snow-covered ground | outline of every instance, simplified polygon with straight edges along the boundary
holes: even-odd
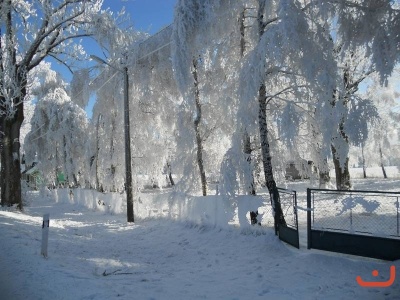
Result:
[[[165,218],[140,219],[134,224],[127,224],[125,214],[113,214],[109,212],[63,201],[56,203],[54,199],[37,195],[23,213],[13,210],[0,210],[0,299],[18,300],[25,299],[248,299],[400,299],[400,261],[391,262],[305,249],[303,240],[299,251],[279,241],[270,228],[244,231],[236,227],[224,228],[195,225],[189,222],[175,221]],[[393,286],[386,288],[363,288],[356,283],[356,276],[360,275],[365,281],[387,281],[390,265],[396,266],[398,274]],[[49,257],[44,259],[40,254],[42,217],[43,213],[50,213]],[[400,180],[384,180],[355,181],[355,187],[375,187],[390,190],[400,187]],[[301,190],[306,186],[306,182],[294,182],[287,186]],[[374,269],[379,271],[379,277],[371,276]],[[301,191],[298,198],[304,197]]]

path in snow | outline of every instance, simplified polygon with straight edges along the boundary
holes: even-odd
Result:
[[[150,299],[370,299],[400,299],[400,274],[392,287],[367,289],[358,286],[355,279],[358,274],[366,280],[387,280],[390,265],[394,264],[400,272],[400,260],[394,263],[307,250],[297,250],[280,242],[270,229],[262,235],[241,233],[240,229],[222,230],[201,227],[164,220],[139,221],[136,225],[127,225],[124,216],[109,215],[66,204],[54,204],[37,201],[25,213],[0,211],[0,230],[1,234],[0,255],[0,299]],[[41,217],[44,212],[50,212],[49,258],[45,259],[40,256]],[[380,271],[378,279],[372,277],[371,271],[376,269]]]

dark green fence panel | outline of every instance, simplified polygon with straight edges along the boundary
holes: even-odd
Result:
[[[395,260],[400,259],[400,212],[399,206],[400,192],[362,191],[345,191],[314,189],[307,189],[307,213],[308,249],[316,249],[368,257],[387,260]]]
[[[284,214],[285,219],[287,226],[283,226],[279,224],[278,231],[279,239],[299,249],[299,238],[298,225],[297,202],[297,195],[296,191],[284,189],[282,188],[278,188],[282,210]]]

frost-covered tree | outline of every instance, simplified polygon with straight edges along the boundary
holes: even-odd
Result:
[[[94,74],[85,69],[76,74],[72,82],[72,99],[84,106],[94,92],[96,100],[91,121],[90,139],[87,146],[90,175],[88,179],[90,185],[100,191],[116,191],[124,189],[125,174],[125,153],[123,124],[124,116],[124,109],[123,105],[124,89],[121,70],[128,66],[128,75],[131,75],[135,59],[134,44],[145,36],[134,30],[130,25],[126,25],[128,20],[122,10],[117,16],[107,15],[100,20],[100,27],[95,38],[103,50],[108,65],[98,65],[100,73]],[[134,95],[131,82],[129,82],[129,98],[131,103]],[[131,119],[133,119],[133,112],[131,108]],[[131,131],[135,128],[131,123]]]
[[[174,160],[176,152],[176,142],[175,135],[177,119],[177,112],[181,99],[174,79],[171,61],[171,38],[172,26],[168,26],[154,35],[141,42],[135,58],[137,62],[132,70],[133,85],[132,102],[133,111],[132,122],[132,131],[135,141],[134,145],[135,153],[134,161],[137,168],[137,173],[141,174],[143,179],[148,176],[147,183],[160,188],[166,185],[176,184],[172,177],[172,173],[177,171],[177,165]],[[141,187],[147,182],[138,180]]]
[[[87,139],[87,119],[85,111],[77,105],[72,102],[67,90],[68,85],[62,81],[57,73],[51,70],[48,64],[41,63],[35,73],[40,79],[36,87],[33,87],[31,92],[37,101],[31,121],[31,130],[26,137],[26,161],[28,165],[32,164],[34,161],[38,161],[38,167],[49,184],[57,184],[58,173],[63,173],[67,181],[71,185],[77,186],[84,183],[86,155],[85,154],[85,143]]]
[[[313,89],[315,97],[322,97],[326,96],[323,91],[333,85],[330,65],[326,51],[330,46],[328,38],[322,26],[318,27],[311,22],[300,3],[292,1],[280,1],[276,3],[259,1],[258,5],[257,26],[259,40],[253,51],[249,53],[246,63],[243,68],[240,88],[241,110],[246,112],[246,107],[258,112],[257,122],[259,127],[263,166],[266,184],[274,199],[277,222],[285,223],[279,202],[279,194],[274,176],[271,143],[271,139],[273,131],[273,123],[268,124],[267,106],[281,99],[288,105],[277,105],[285,108],[280,115],[281,124],[287,124],[281,130],[289,142],[298,132],[297,120],[300,120],[296,106],[301,107],[296,102],[304,98],[306,89]],[[257,104],[255,104],[253,99],[257,99]]]
[[[23,153],[26,151],[24,142],[27,135],[31,130],[31,121],[34,111],[35,106],[34,105],[32,100],[30,101],[26,101],[24,105],[25,105],[25,114],[23,123],[21,126],[21,131],[20,135],[21,139],[21,152]]]
[[[398,7],[389,1],[380,1],[376,2],[366,1],[311,1],[306,3],[302,10],[314,21],[313,31],[322,29],[326,36],[328,31],[333,34],[334,49],[329,45],[322,50],[329,55],[330,70],[337,73],[330,75],[335,86],[331,96],[322,96],[311,95],[315,98],[316,108],[312,116],[318,122],[312,122],[312,136],[318,135],[318,142],[321,146],[316,147],[316,157],[317,165],[320,169],[325,166],[326,157],[331,156],[334,162],[336,177],[336,184],[338,189],[347,189],[351,187],[349,171],[349,157],[348,153],[350,144],[360,144],[368,137],[368,128],[367,123],[376,118],[376,112],[371,102],[361,97],[358,91],[360,85],[373,71],[377,71],[380,76],[381,82],[392,72],[393,66],[399,58],[398,53],[395,49],[399,47],[398,36],[392,36],[399,27],[399,14]],[[322,183],[326,173],[328,172],[320,172]],[[333,50],[333,55],[327,52]]]
[[[73,43],[73,39],[94,34],[93,27],[102,19],[98,17],[102,1],[100,0],[49,1],[45,0],[24,1],[2,0],[0,4],[0,28],[1,32],[0,47],[0,111],[2,136],[1,161],[2,172],[1,177],[1,201],[2,205],[18,204],[22,209],[21,190],[20,151],[20,130],[24,117],[24,103],[27,93],[27,83],[28,73],[47,57],[51,56],[67,64],[71,58],[76,58],[82,54],[82,48]]]
[[[334,54],[338,70],[338,80],[332,95],[331,103],[332,109],[326,106],[318,111],[325,120],[330,119],[338,127],[327,127],[328,131],[323,129],[325,138],[330,138],[331,142],[326,139],[325,143],[331,145],[332,156],[335,168],[336,178],[337,189],[349,189],[351,186],[349,170],[349,144],[360,144],[364,142],[368,134],[367,122],[373,120],[376,115],[373,106],[369,101],[361,98],[358,91],[361,83],[373,72],[379,73],[381,85],[393,71],[393,67],[399,59],[399,53],[398,49],[400,44],[399,36],[395,34],[400,28],[399,5],[391,1],[381,0],[383,1],[327,1],[325,8],[331,20],[331,30],[335,44]],[[322,11],[322,7],[320,3],[318,8]]]
[[[178,129],[180,138],[185,136],[186,141],[187,164],[192,165],[195,160],[199,172],[193,176],[200,182],[203,195],[206,195],[206,175],[219,173],[219,167],[223,155],[229,146],[229,139],[234,129],[237,104],[236,96],[238,73],[240,66],[240,45],[241,41],[238,18],[238,12],[243,10],[243,3],[239,1],[179,1],[176,8],[172,41],[172,53],[174,72],[183,100]]]
[[[204,167],[204,159],[203,138],[200,132],[200,127],[203,122],[202,107],[200,91],[199,72],[199,64],[202,60],[201,55],[196,38],[200,37],[196,31],[202,29],[203,23],[208,21],[209,14],[215,4],[210,1],[194,1],[180,0],[175,9],[174,27],[172,38],[174,42],[173,56],[173,60],[178,87],[183,95],[184,106],[189,107],[194,107],[193,111],[188,113],[193,113],[192,125],[194,130],[194,139],[196,150],[196,160],[199,172],[202,192],[203,196],[207,196],[207,188],[206,175]],[[195,149],[187,149],[190,153]]]
[[[399,155],[398,146],[400,139],[400,125],[399,127],[400,116],[399,112],[395,110],[396,104],[396,98],[399,98],[400,93],[396,91],[394,86],[390,81],[387,87],[382,88],[378,83],[376,77],[374,83],[370,85],[367,95],[373,102],[377,108],[379,119],[371,126],[369,138],[364,144],[367,152],[368,152],[369,164],[379,165],[381,167],[384,178],[387,178],[385,167],[388,163],[396,164],[399,160],[398,155]]]
[[[368,122],[373,122],[377,116],[375,108],[369,100],[363,99],[358,92],[360,84],[373,72],[373,68],[371,64],[371,60],[365,57],[365,53],[361,47],[350,52],[345,53],[341,53],[340,49],[336,51],[339,73],[338,87],[334,90],[331,104],[337,118],[337,127],[332,128],[332,141],[331,145],[333,162],[335,167],[336,181],[337,189],[343,190],[350,189],[351,185],[349,167],[349,147],[351,143],[358,145],[364,143],[368,136]],[[339,42],[338,48],[342,47]]]
[[[91,122],[92,131],[89,149],[89,155],[92,159],[89,168],[91,185],[100,191],[113,191],[123,189],[125,175],[124,170],[124,131],[119,129],[123,127],[123,88],[121,85],[120,74],[114,70],[107,69],[94,80],[94,85],[96,87],[96,102],[94,106]]]
[[[332,10],[336,19],[337,34],[340,38],[342,42],[342,46],[346,53],[353,53],[358,47],[362,46],[366,48],[366,55],[371,58],[375,70],[379,75],[381,84],[387,82],[388,77],[391,75],[396,64],[399,60],[399,55],[400,37],[398,33],[400,29],[400,6],[398,1],[384,0],[373,1],[369,0],[329,0],[327,7]],[[320,1],[320,7],[322,7],[324,1]]]
[[[255,125],[259,127],[260,143],[266,181],[272,192],[277,187],[272,171],[278,168],[278,159],[271,159],[275,149],[281,148],[274,155],[287,151],[279,141],[283,141],[291,156],[300,157],[301,149],[306,145],[311,158],[319,168],[323,184],[328,178],[327,157],[331,157],[334,151],[335,166],[342,168],[346,163],[348,145],[366,138],[366,122],[373,117],[373,105],[356,94],[359,84],[372,70],[376,70],[384,80],[391,71],[391,63],[398,61],[398,37],[395,33],[399,25],[398,7],[391,1],[330,1],[248,1],[244,3],[228,1],[181,1],[177,7],[177,19],[174,26],[173,45],[173,59],[176,78],[185,102],[196,94],[190,72],[193,58],[200,55],[202,61],[210,44],[215,54],[227,43],[218,37],[236,34],[228,20],[233,14],[238,20],[238,45],[245,57],[243,64],[237,64],[235,70],[241,73],[238,90],[238,102],[232,101],[233,110],[238,116],[233,119],[237,129],[232,143],[234,147],[226,153],[223,164],[228,170],[235,165],[229,161],[241,161],[238,149],[249,144],[247,138],[243,140],[243,134],[249,131],[253,134]],[[361,48],[367,58],[362,64],[347,63]],[[203,99],[213,95],[208,89],[199,89]],[[185,109],[196,116],[194,106],[187,102]],[[256,21],[245,25],[246,16]],[[340,45],[340,51],[335,53],[335,43]],[[236,164],[237,168],[246,169],[243,164]],[[198,82],[207,86],[207,79]],[[227,58],[235,52],[225,52]],[[216,19],[222,26],[214,26]],[[223,66],[227,71],[230,63]],[[336,39],[330,38],[333,31]],[[340,186],[347,186],[338,180]],[[371,16],[375,19],[368,23]],[[358,130],[349,130],[352,126]],[[202,112],[202,117],[209,115]],[[213,78],[215,85],[219,82]],[[246,34],[252,37],[246,39]]]

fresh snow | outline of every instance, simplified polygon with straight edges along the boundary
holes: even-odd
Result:
[[[73,203],[38,194],[30,194],[30,202],[23,213],[15,210],[0,209],[0,229],[2,233],[0,248],[0,299],[170,299],[400,299],[400,275],[390,288],[364,288],[357,285],[356,276],[360,275],[365,281],[388,281],[390,265],[394,265],[400,273],[400,261],[390,262],[306,249],[304,239],[304,228],[301,228],[301,249],[297,250],[280,241],[274,234],[272,228],[251,227],[244,230],[235,226],[225,227],[203,225],[187,221],[175,221],[168,217],[138,218],[134,224],[127,224],[124,212],[116,214],[104,209],[87,208],[83,203]],[[40,255],[42,215],[50,212],[50,228],[48,254],[47,260]],[[358,188],[375,186],[391,190],[399,186],[399,180],[379,181],[373,180],[359,181],[354,185]],[[304,193],[305,182],[291,183],[289,187],[299,190],[300,203]],[[305,212],[299,212],[300,224],[304,224]],[[378,270],[380,275],[376,278],[372,276],[372,270]]]

